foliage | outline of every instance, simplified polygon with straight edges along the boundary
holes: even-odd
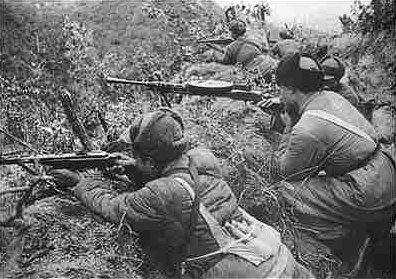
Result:
[[[370,3],[366,4],[356,0],[350,15],[344,15],[339,18],[343,26],[344,33],[359,37],[359,44],[355,52],[359,56],[352,61],[356,64],[360,57],[367,55],[373,55],[375,60],[379,62],[378,64],[390,75],[389,88],[394,89],[396,85],[395,81],[396,75],[396,66],[394,58],[395,54],[394,50],[395,46],[395,27],[396,23],[395,2],[390,0],[372,0]]]
[[[139,80],[163,79],[180,82],[202,72],[199,68],[203,59],[198,55],[206,50],[194,43],[198,38],[219,36],[225,31],[226,24],[219,9],[210,1],[179,0],[175,2],[162,0],[130,1],[78,1],[70,5],[58,2],[52,4],[39,1],[6,2],[0,9],[5,21],[1,39],[6,42],[1,50],[1,78],[0,127],[4,127],[12,134],[43,152],[57,153],[80,149],[58,101],[59,92],[65,88],[71,93],[77,116],[81,119],[97,147],[116,138],[136,116],[162,105],[164,101],[155,92],[139,87],[106,84],[101,77],[108,75]],[[83,208],[73,198],[61,196],[39,201],[25,212],[34,220],[32,226],[21,234],[25,240],[19,243],[20,260],[10,267],[8,255],[2,255],[1,262],[7,267],[5,276],[15,277],[44,278],[59,276],[71,278],[132,278],[162,276],[143,273],[150,268],[134,234],[127,228],[108,224]],[[285,238],[290,232],[285,224],[284,213],[276,197],[271,175],[271,149],[277,146],[278,135],[269,131],[269,116],[242,102],[193,97],[185,97],[181,104],[172,104],[185,118],[187,132],[194,145],[204,145],[212,150],[221,161],[226,178],[239,200],[240,205],[278,228]],[[225,71],[218,66],[206,68],[204,75],[262,86],[262,82],[253,74],[248,74],[237,68],[229,68]],[[261,24],[270,13],[269,6],[263,3],[252,7],[237,5],[235,10],[250,18],[250,24]],[[358,60],[356,71],[364,69],[358,83],[371,84],[378,92],[380,80],[371,80],[374,60]],[[2,169],[0,175],[7,188],[26,184],[27,178],[19,175],[22,170],[14,168]],[[315,52],[320,40],[329,37],[296,27],[301,36],[309,38],[306,46]],[[16,230],[2,230],[1,247],[13,248],[11,238],[21,236]],[[362,41],[348,37],[346,42],[332,48],[342,53],[348,47],[354,52]],[[3,154],[16,147],[11,140],[1,135],[0,142]],[[376,77],[384,73],[376,69]],[[384,96],[387,88],[382,88]]]
[[[262,2],[253,5],[251,4],[237,4],[226,7],[225,12],[226,17],[228,21],[235,19],[239,19],[244,20],[247,24],[260,23],[264,25],[266,20],[266,16],[271,16],[271,11],[270,6],[266,2]]]
[[[355,0],[353,8],[350,15],[345,14],[339,17],[340,20],[343,25],[344,32],[352,32],[366,34],[375,33],[383,31],[393,32],[396,23],[395,6],[395,2],[391,0],[372,0],[370,3],[366,4],[358,0]]]
[[[181,39],[189,36],[198,37],[200,32],[209,32],[214,29],[211,19],[215,20],[215,15],[194,1],[181,1],[183,5],[172,5],[165,1],[143,1],[145,3],[119,1],[107,2],[75,3],[74,7],[65,4],[8,2],[0,7],[5,19],[4,30],[1,34],[2,40],[8,42],[1,50],[1,126],[11,134],[35,147],[42,152],[57,153],[80,149],[65,118],[58,97],[61,90],[65,89],[71,93],[77,115],[95,137],[98,126],[107,126],[105,137],[99,136],[97,147],[109,140],[115,139],[134,117],[161,105],[161,100],[155,93],[141,88],[129,88],[125,86],[109,86],[100,78],[107,74],[145,80],[160,76],[164,79],[170,79],[180,70],[182,63],[191,59],[191,51],[187,45],[180,45]],[[21,230],[2,229],[1,243],[2,251],[0,264],[5,276],[38,278],[58,276],[66,276],[70,278],[90,278],[95,277],[139,278],[147,263],[133,234],[128,237],[133,243],[129,251],[120,251],[121,247],[127,247],[120,239],[124,238],[118,227],[98,221],[88,213],[76,208],[64,198],[43,200],[25,210],[25,217],[33,220],[29,227]],[[24,183],[22,179],[11,174],[21,170],[13,167],[9,173],[3,167],[0,172],[6,187],[15,187]],[[1,134],[1,147],[8,145],[13,152],[15,148],[13,141]],[[161,10],[163,18],[156,19],[146,10],[155,7]],[[15,197],[7,197],[5,204],[12,204]],[[80,212],[79,216],[69,215],[70,211]],[[130,25],[125,26],[125,20],[129,20]],[[200,20],[204,15],[208,21]]]

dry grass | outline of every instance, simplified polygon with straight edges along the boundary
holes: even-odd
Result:
[[[164,278],[147,259],[137,241],[137,236],[127,228],[109,224],[89,212],[72,198],[51,197],[37,202],[25,211],[31,222],[31,226],[20,236],[15,229],[2,229],[0,241],[3,276],[10,278],[46,278],[63,276],[69,278]],[[300,253],[299,248],[302,241],[297,235],[292,221],[293,216],[285,207],[276,190],[281,184],[272,184],[272,150],[277,147],[279,136],[269,130],[270,117],[253,106],[240,101],[194,97],[185,97],[181,104],[173,106],[185,119],[186,133],[194,146],[201,145],[211,149],[221,162],[225,178],[238,198],[239,204],[254,216],[279,230],[285,243],[294,253],[298,261],[313,270],[319,278],[333,278],[339,263],[324,250],[314,253]],[[109,124],[111,137],[115,138],[131,121],[135,116],[153,109],[159,105],[158,99],[139,90],[135,91],[125,86],[123,95],[119,102],[109,103],[105,109]],[[211,78],[215,76],[224,80],[245,81],[250,78],[234,68],[200,64],[185,69],[182,75],[184,80],[193,76],[200,78]],[[364,69],[364,75],[359,75],[359,84],[376,88],[386,94],[386,88],[377,86],[383,81],[380,71],[369,80],[369,73],[372,69],[370,60],[362,60],[355,70]],[[20,170],[17,172],[7,167],[0,170],[3,187],[15,187],[25,183],[27,179]],[[315,242],[314,248],[321,247]]]

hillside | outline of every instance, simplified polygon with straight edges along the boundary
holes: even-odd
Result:
[[[159,99],[148,92],[142,95],[142,89],[136,88],[135,92],[125,92],[123,88],[111,90],[101,83],[97,76],[109,73],[117,76],[138,79],[149,79],[155,70],[160,71],[167,79],[178,71],[183,61],[190,59],[186,50],[179,46],[180,35],[197,37],[197,32],[211,32],[211,17],[215,18],[210,1],[181,1],[182,5],[170,5],[165,1],[69,1],[37,1],[33,3],[10,1],[1,5],[2,25],[1,39],[4,43],[1,52],[1,112],[0,127],[11,134],[43,152],[56,153],[80,149],[67,123],[58,96],[64,88],[71,92],[78,116],[85,123],[95,124],[98,119],[89,119],[93,112],[102,110],[109,126],[109,140],[128,124],[135,115],[161,105]],[[151,279],[156,273],[140,249],[135,235],[111,225],[96,217],[77,204],[72,197],[63,196],[44,199],[27,207],[23,215],[33,223],[23,230],[2,227],[0,239],[1,251],[1,278],[43,278],[56,277],[79,278],[140,278],[146,274]],[[5,167],[0,168],[2,187],[22,185],[29,178],[17,167]],[[29,149],[17,144],[2,133],[0,139],[0,151],[2,155],[33,153]],[[14,207],[8,194],[1,197],[2,205],[10,204],[1,208],[1,222],[11,214]]]
[[[225,29],[223,10],[210,0],[78,1],[36,1],[15,0],[2,2],[1,67],[0,128],[20,140],[19,144],[4,133],[0,133],[0,155],[10,156],[40,153],[61,153],[77,151],[82,148],[64,112],[59,98],[66,90],[70,93],[76,114],[83,124],[96,150],[118,137],[137,115],[170,103],[185,119],[186,132],[193,145],[209,147],[220,160],[225,177],[243,208],[279,230],[283,239],[294,252],[293,231],[290,220],[279,203],[271,175],[271,152],[278,145],[279,135],[270,130],[270,117],[252,105],[230,100],[194,97],[178,98],[160,96],[157,92],[137,86],[109,85],[101,79],[106,75],[139,80],[158,80],[180,82],[196,67],[207,63],[208,49],[195,43],[197,38],[218,36]],[[0,226],[0,277],[4,278],[165,278],[142,250],[138,235],[128,225],[108,223],[84,207],[71,194],[55,192],[45,183],[39,183],[31,197],[26,197],[26,209],[20,213],[15,201],[21,194],[1,195],[0,222],[16,212],[24,216],[24,224],[10,227]],[[395,67],[392,45],[394,34],[387,29],[375,30],[372,36],[362,32],[358,21],[353,31],[335,35],[303,28],[299,39],[305,42],[306,49],[315,53],[318,41],[324,37],[328,43],[330,53],[341,55],[348,66],[347,82],[362,92],[365,98],[383,102],[393,102]],[[27,185],[39,177],[18,166],[0,166],[1,186],[8,189]],[[319,278],[335,278],[338,262],[319,253],[307,260],[297,259],[313,270]],[[210,65],[205,77],[219,76],[223,70],[228,79],[262,85],[254,76],[244,73],[241,69]],[[87,172],[87,176],[99,177],[119,192],[126,190],[125,183],[98,172]],[[376,271],[376,278],[391,278],[385,269]],[[280,26],[269,26],[276,39]],[[46,168],[34,166],[39,175],[45,174]]]

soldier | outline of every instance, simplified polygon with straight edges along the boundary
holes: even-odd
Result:
[[[214,155],[206,149],[188,149],[188,142],[184,136],[182,118],[177,114],[167,108],[138,117],[122,136],[118,142],[133,145],[135,159],[120,154],[119,164],[124,166],[127,175],[141,183],[141,188],[135,191],[119,194],[111,189],[101,179],[81,178],[78,174],[65,170],[53,171],[55,181],[59,186],[72,187],[75,195],[89,208],[111,222],[118,223],[123,220],[129,223],[133,229],[140,233],[143,243],[160,266],[164,268],[169,276],[183,278],[216,278],[220,277],[235,278],[312,278],[312,274],[295,261],[290,252],[280,240],[279,233],[271,227],[260,222],[238,207],[238,202],[227,183],[222,179],[221,170]]]
[[[278,42],[272,47],[271,52],[276,58],[280,59],[286,55],[289,54],[296,53],[301,51],[301,47],[299,43],[295,41],[292,35],[289,30],[283,29],[279,32],[279,36],[282,40]]]
[[[346,99],[352,104],[356,107],[363,101],[361,97],[350,87],[344,83],[340,82],[345,73],[345,67],[339,59],[335,57],[327,57],[321,64],[322,69],[324,73],[324,77],[323,81],[324,89],[327,90],[333,91],[338,93]]]
[[[355,107],[337,93],[321,90],[323,75],[320,65],[312,58],[297,53],[292,55],[285,56],[280,62],[276,72],[278,84],[281,90],[281,98],[285,105],[287,114],[285,116],[286,127],[274,161],[279,179],[288,182],[281,184],[280,194],[293,211],[299,225],[295,230],[304,235],[320,241],[330,247],[334,253],[344,260],[356,255],[349,253],[360,244],[359,240],[368,236],[374,239],[380,237],[382,233],[388,233],[395,217],[396,190],[395,185],[395,163],[389,154],[383,151],[378,143],[378,137],[373,127]],[[266,109],[270,104],[269,100],[258,104]]]
[[[231,33],[231,37],[236,40],[226,47],[224,54],[220,57],[214,53],[213,59],[216,62],[227,65],[234,65],[239,64],[249,71],[255,71],[259,73],[264,77],[269,80],[273,71],[276,67],[277,62],[268,55],[266,54],[269,50],[268,41],[263,32],[259,35],[252,31],[247,33],[245,21],[237,20],[232,20],[229,25],[229,29]]]

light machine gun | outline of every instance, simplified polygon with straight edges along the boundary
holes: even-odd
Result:
[[[272,94],[273,90],[269,88],[264,90],[250,90],[249,86],[239,85],[235,85],[231,82],[215,80],[196,80],[183,84],[177,84],[164,82],[150,81],[142,81],[123,79],[112,77],[106,77],[105,81],[109,83],[113,83],[135,85],[145,86],[151,89],[157,89],[162,93],[171,94],[203,96],[222,97],[229,98],[235,100],[248,101],[253,103],[257,103],[263,100],[271,99],[274,105],[271,108],[275,110],[279,110],[283,109],[283,103],[280,102],[280,98]]]

